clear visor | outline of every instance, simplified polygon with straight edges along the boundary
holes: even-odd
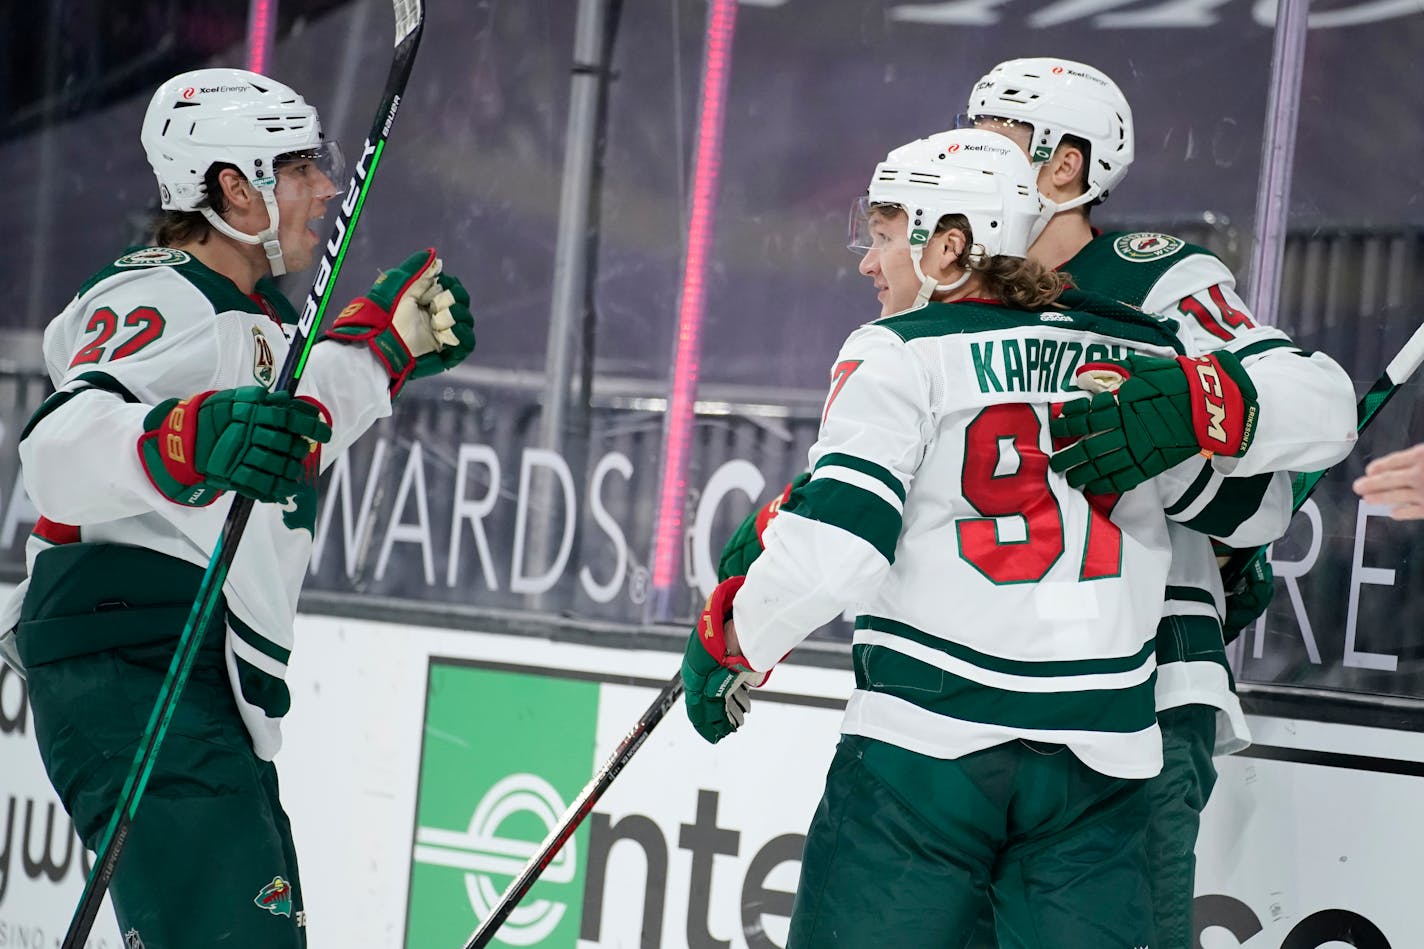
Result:
[[[314,147],[280,154],[274,160],[277,182],[276,193],[278,197],[335,197],[344,181],[344,158],[336,141],[328,141]]]
[[[876,213],[873,220],[871,215],[881,209],[893,213],[903,210],[897,205],[880,202],[872,202],[867,195],[862,195],[855,200],[851,206],[848,225],[847,248],[858,257],[863,257],[866,253],[877,245],[873,228],[875,224],[884,220],[884,216]]]
[[[847,249],[858,257],[863,257],[872,246],[869,217],[870,204],[868,196],[862,195],[853,202],[850,209],[847,234]]]

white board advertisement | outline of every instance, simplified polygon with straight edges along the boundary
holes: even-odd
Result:
[[[675,653],[607,649],[512,637],[303,615],[291,669],[293,706],[279,763],[283,794],[296,834],[313,947],[460,947],[567,805],[677,669]],[[494,946],[761,949],[784,946],[801,845],[833,750],[850,672],[787,665],[778,669],[742,731],[713,748],[696,736],[678,709],[666,717],[503,929]],[[1218,761],[1221,774],[1198,846],[1197,916],[1200,949],[1401,949],[1424,945],[1424,928],[1413,911],[1413,856],[1424,844],[1415,813],[1424,788],[1424,736],[1386,730],[1253,718],[1258,744],[1246,755]],[[84,882],[76,843],[64,858],[68,827],[40,768],[18,678],[7,672],[0,687],[0,948],[53,949]],[[89,945],[122,947],[107,908]],[[51,812],[60,829],[45,830]]]

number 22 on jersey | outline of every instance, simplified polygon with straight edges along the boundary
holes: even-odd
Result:
[[[982,517],[961,519],[955,524],[961,556],[997,585],[1040,581],[1065,552],[1065,528],[1060,503],[1051,490],[1048,478],[1048,457],[1039,446],[1043,424],[1033,406],[1025,403],[993,405],[981,411],[967,427],[961,494]],[[1082,495],[1089,506],[1089,520],[1078,579],[1086,581],[1120,575],[1123,533],[1109,517],[1119,495]],[[1021,516],[1025,531],[1022,540],[1001,540],[997,518]],[[1011,471],[1002,471],[1004,458],[1017,457]]]
[[[110,361],[118,360],[138,352],[160,337],[165,329],[165,321],[159,310],[146,306],[140,306],[130,311],[123,317],[122,324],[125,328],[133,328],[137,331],[127,335],[111,349],[107,348],[119,329],[120,321],[115,311],[107,307],[100,307],[92,313],[85,328],[85,333],[98,333],[95,337],[87,342],[78,352],[70,363],[70,367],[98,363],[106,358]]]

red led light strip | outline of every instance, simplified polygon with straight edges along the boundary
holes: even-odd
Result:
[[[246,67],[249,71],[265,75],[272,39],[272,25],[278,0],[250,0],[249,9],[249,23]]]
[[[728,80],[737,7],[737,0],[712,0],[709,10],[694,159],[691,208],[678,315],[678,333],[675,348],[656,524],[653,590],[666,591],[673,586],[680,558],[687,467],[700,359],[700,336],[706,297],[705,277],[713,238]]]

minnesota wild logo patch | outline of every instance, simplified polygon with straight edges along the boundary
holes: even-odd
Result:
[[[1136,262],[1142,262],[1160,259],[1176,253],[1185,246],[1185,242],[1178,238],[1166,234],[1151,232],[1139,232],[1120,236],[1114,242],[1114,251],[1123,259]]]
[[[270,883],[263,887],[254,900],[255,905],[266,910],[272,914],[290,917],[293,909],[292,888],[290,884],[278,875]]]
[[[127,254],[115,261],[114,266],[120,267],[173,266],[189,263],[192,258],[185,252],[167,247],[151,247]]]

